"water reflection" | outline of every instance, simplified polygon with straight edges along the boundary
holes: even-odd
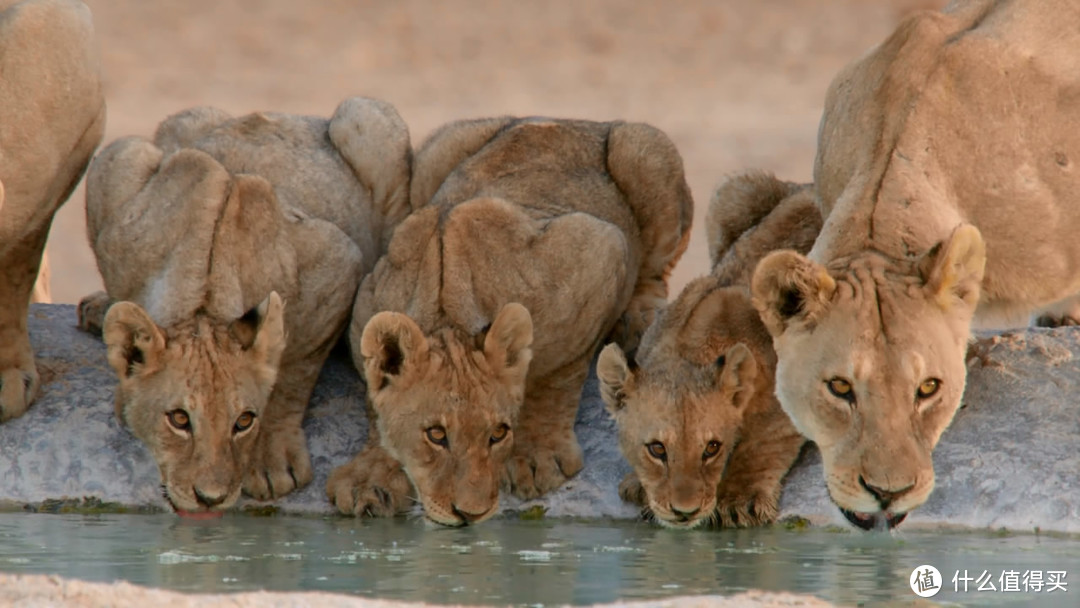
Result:
[[[903,534],[896,536],[786,530],[674,531],[632,522],[528,521],[498,520],[470,529],[432,529],[417,521],[227,517],[219,521],[191,522],[167,515],[83,516],[0,514],[0,571],[56,574],[94,581],[126,580],[138,584],[186,591],[221,592],[258,589],[334,591],[373,597],[442,603],[513,604],[580,604],[696,594],[729,594],[753,588],[811,593],[838,603],[876,605],[886,601],[915,599],[906,582],[914,567],[933,563],[946,578],[943,591],[933,600],[983,605],[1074,605],[1079,588],[1055,595],[1023,593],[953,592],[951,579],[955,570],[989,571],[995,579],[1005,570],[1065,570],[1080,580],[1080,541],[1018,536],[1006,538],[983,534]]]

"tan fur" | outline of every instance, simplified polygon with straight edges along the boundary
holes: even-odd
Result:
[[[53,215],[77,185],[104,133],[105,105],[100,81],[98,53],[89,10],[80,2],[61,0],[31,0],[19,3],[0,0],[0,422],[22,415],[38,393],[39,381],[27,330],[28,305],[32,297],[48,299],[47,269],[35,292],[35,282]]]
[[[1079,207],[1072,203],[1078,186],[1080,100],[1073,94],[1079,84],[1080,5],[1071,1],[1026,2],[959,2],[944,13],[920,13],[905,21],[882,45],[844,70],[830,86],[820,133],[814,180],[826,224],[808,258],[784,252],[764,260],[753,278],[754,299],[773,335],[779,359],[777,384],[781,402],[801,430],[821,447],[830,495],[839,506],[868,520],[871,514],[900,515],[922,504],[934,486],[931,451],[959,405],[965,382],[964,354],[973,317],[986,322],[1028,313],[1080,293]],[[827,390],[830,378],[844,378],[853,386],[854,406]],[[919,398],[917,387],[935,378],[941,386],[931,398]]]
[[[804,441],[774,397],[775,356],[769,334],[752,305],[747,288],[750,272],[762,256],[781,247],[808,252],[821,226],[821,217],[806,188],[778,181],[765,173],[751,173],[731,178],[718,189],[708,212],[710,253],[715,265],[710,276],[693,280],[659,316],[647,332],[632,366],[615,343],[602,350],[597,369],[602,395],[617,424],[621,452],[634,469],[620,485],[620,496],[644,507],[662,526],[693,527],[711,521],[726,526],[750,526],[773,522],[778,512],[782,479],[793,464]],[[659,458],[648,451],[655,441],[663,445],[666,453]],[[707,450],[711,441],[721,444],[714,455]]]
[[[234,503],[241,490],[259,499],[276,498],[310,482],[312,473],[301,422],[320,367],[345,326],[360,279],[372,268],[391,229],[407,214],[410,150],[407,128],[392,107],[378,100],[345,99],[330,120],[262,112],[235,119],[214,108],[195,108],[170,117],[160,125],[152,142],[138,136],[120,139],[106,147],[91,165],[87,188],[88,233],[108,292],[90,295],[79,305],[80,327],[101,330],[109,351],[109,362],[118,376],[117,415],[152,451],[161,471],[167,498],[177,510],[223,510]],[[171,414],[181,410],[189,422],[188,428],[176,427]],[[249,428],[240,427],[249,414],[256,416]]]
[[[580,392],[593,354],[605,336],[615,335],[631,349],[665,297],[667,275],[685,248],[693,207],[678,152],[664,134],[644,124],[500,118],[452,123],[435,132],[417,153],[413,176],[413,204],[420,208],[397,229],[388,252],[359,289],[350,331],[354,360],[368,380],[370,433],[366,450],[331,475],[327,490],[330,498],[344,514],[393,515],[409,508],[414,487],[429,519],[450,526],[480,521],[497,510],[499,480],[520,497],[532,498],[553,490],[584,466],[573,428]],[[446,433],[446,446],[433,442],[428,429]]]

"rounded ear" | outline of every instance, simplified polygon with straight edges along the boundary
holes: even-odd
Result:
[[[625,400],[629,386],[634,377],[622,349],[614,342],[604,347],[600,354],[597,364],[597,375],[600,382],[601,395],[607,409],[614,416],[625,407]]]
[[[240,341],[243,348],[248,351],[257,363],[269,367],[275,376],[287,343],[287,338],[284,323],[284,303],[276,290],[272,292],[258,305],[230,324],[230,333]]]
[[[515,382],[524,382],[532,356],[531,345],[533,341],[533,326],[530,313],[522,304],[510,303],[501,308],[484,339],[484,352],[489,364],[494,370]]]
[[[412,372],[419,369],[426,364],[428,356],[428,343],[423,333],[413,320],[404,314],[395,312],[380,312],[371,318],[365,326],[361,339],[360,351],[363,358],[362,369],[370,391],[377,392],[392,384],[399,383]]]
[[[719,381],[723,393],[729,396],[732,403],[736,409],[743,409],[753,395],[758,372],[758,365],[753,355],[748,347],[740,342],[731,347],[715,362],[720,376]]]
[[[824,267],[794,251],[784,250],[771,253],[756,266],[751,283],[752,301],[768,331],[775,337],[779,336],[793,323],[812,323],[824,313],[836,288],[836,283]]]
[[[103,323],[102,337],[107,347],[107,360],[121,382],[152,373],[160,368],[160,360],[166,345],[164,333],[143,309],[135,303],[124,301],[115,304],[109,308]]]
[[[919,263],[919,269],[924,281],[928,296],[932,298],[944,309],[949,309],[955,301],[959,300],[972,309],[976,306],[980,293],[980,286],[983,279],[986,259],[985,244],[978,229],[970,224],[960,224],[947,239],[937,244],[923,256]]]

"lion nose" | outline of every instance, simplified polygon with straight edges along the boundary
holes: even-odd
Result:
[[[669,507],[674,515],[681,521],[688,521],[700,512],[700,506],[689,509],[682,509],[677,507],[672,503]]]
[[[227,492],[222,492],[219,494],[205,493],[197,487],[193,488],[195,497],[198,503],[202,506],[209,508],[217,506],[224,502],[228,494]]]
[[[466,523],[473,523],[483,518],[491,510],[480,513],[473,513],[461,510],[456,505],[452,505],[452,509],[453,513]]]
[[[902,488],[887,490],[867,483],[861,475],[859,478],[860,485],[874,497],[878,502],[882,510],[886,510],[890,504],[914,488],[914,483]]]

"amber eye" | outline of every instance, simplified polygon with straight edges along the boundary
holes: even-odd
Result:
[[[707,445],[703,453],[703,460],[706,460],[716,456],[719,452],[721,447],[721,442],[715,440],[711,440]]]
[[[234,424],[234,433],[242,432],[251,427],[255,419],[255,414],[251,412],[243,412],[237,419]]]
[[[448,448],[448,441],[446,431],[442,426],[432,426],[426,430],[426,436],[434,444],[439,445],[445,448]]]
[[[495,430],[492,434],[490,438],[490,444],[494,445],[504,440],[507,435],[509,430],[509,426],[505,424],[500,424]]]
[[[172,426],[179,430],[185,431],[189,431],[191,428],[189,415],[184,409],[176,409],[167,413],[167,418]]]
[[[829,390],[833,395],[851,403],[855,402],[855,397],[851,383],[843,378],[836,377],[827,381],[827,383]]]
[[[937,393],[940,388],[941,382],[939,379],[933,378],[928,378],[921,383],[917,390],[917,397],[920,399],[925,399],[930,397]]]
[[[663,443],[655,441],[646,445],[647,450],[651,456],[659,460],[666,462],[667,458],[666,449]]]

